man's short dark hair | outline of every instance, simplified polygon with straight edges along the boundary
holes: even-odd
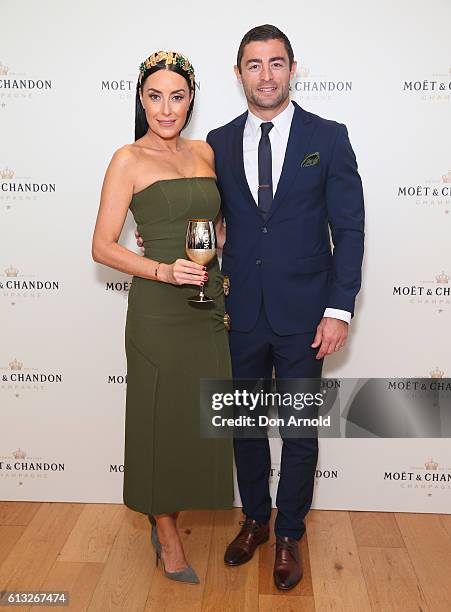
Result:
[[[283,42],[288,56],[290,70],[294,61],[294,53],[290,42],[287,36],[277,27],[269,24],[265,24],[253,28],[246,33],[240,43],[237,55],[237,65],[240,72],[241,72],[241,63],[244,52],[244,49],[247,44],[257,41],[279,40]]]

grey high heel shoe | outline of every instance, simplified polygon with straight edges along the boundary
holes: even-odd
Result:
[[[147,515],[152,526],[151,535],[151,542],[156,552],[156,565],[158,568],[158,560],[160,559],[162,563],[165,576],[170,579],[176,581],[197,584],[201,583],[194,569],[190,566],[182,570],[174,572],[168,572],[165,568],[164,560],[161,555],[161,543],[159,542],[156,525],[156,519],[151,515]]]

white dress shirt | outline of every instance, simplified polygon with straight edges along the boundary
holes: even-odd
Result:
[[[245,173],[248,184],[257,206],[258,204],[258,148],[261,135],[261,125],[264,121],[249,111],[246,122],[243,135],[243,153]],[[272,163],[273,195],[275,194],[281,174],[292,121],[294,113],[294,106],[291,102],[284,110],[271,120],[274,126],[269,133],[269,138],[271,143]],[[333,308],[326,308],[323,316],[343,320],[349,324],[351,319],[351,313],[347,311]]]

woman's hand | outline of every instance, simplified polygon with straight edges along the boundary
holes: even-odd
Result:
[[[173,264],[167,264],[161,263],[158,272],[158,278],[164,282],[179,285],[188,284],[202,286],[208,279],[208,272],[206,272],[206,267],[191,261],[183,259],[177,259]]]
[[[172,264],[167,264],[161,263],[158,272],[158,279],[164,282],[177,285],[189,284],[202,286],[208,279],[208,272],[206,272],[206,267],[195,263],[189,260],[182,259],[178,259]],[[143,252],[144,251],[143,240],[137,229],[135,231],[136,242]]]

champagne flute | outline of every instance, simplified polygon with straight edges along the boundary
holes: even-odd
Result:
[[[201,265],[206,265],[216,256],[216,236],[213,222],[207,219],[190,219],[188,222],[186,237],[186,253],[188,258],[192,261]],[[201,285],[199,294],[188,298],[188,302],[203,303],[211,303],[215,301],[204,294],[203,288]]]

